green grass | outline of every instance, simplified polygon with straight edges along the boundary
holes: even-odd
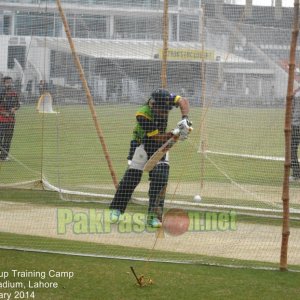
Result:
[[[75,276],[71,279],[63,278],[48,278],[44,281],[55,281],[59,284],[57,289],[35,289],[35,299],[145,299],[276,299],[297,299],[299,295],[299,286],[300,274],[296,273],[273,271],[242,269],[234,269],[219,267],[212,267],[200,265],[183,265],[159,263],[136,262],[84,257],[78,257],[53,254],[27,253],[14,251],[0,250],[1,260],[1,271],[10,271],[16,269],[22,271],[26,270],[30,271],[34,270],[48,273],[51,270],[73,272]],[[154,284],[144,287],[138,287],[129,267],[133,266],[138,276],[142,275],[153,280]],[[28,286],[28,280],[34,281],[34,278],[23,278],[19,280]],[[10,289],[5,289],[5,292],[14,292]],[[33,291],[27,288],[23,291]]]
[[[59,108],[60,114],[37,114],[33,107],[24,107],[18,112],[16,128],[11,153],[17,161],[0,166],[1,182],[24,181],[41,177],[41,171],[54,185],[71,186],[111,182],[110,176],[103,152],[89,111],[87,106],[69,106]],[[205,121],[205,131],[201,133],[205,139],[209,150],[245,154],[283,156],[284,150],[283,127],[283,110],[275,109],[229,109],[215,108],[208,111]],[[205,180],[209,181],[224,182],[229,181],[220,170],[234,180],[245,183],[271,185],[279,185],[282,180],[283,163],[279,162],[214,155],[210,155],[210,159],[219,166],[219,170],[209,161],[205,159]],[[124,106],[121,111],[119,106],[98,106],[97,110],[98,116],[112,161],[118,177],[121,177],[126,167],[126,159],[134,123],[134,116],[137,106]],[[192,107],[191,114],[195,129],[188,142],[178,144],[171,153],[172,166],[170,180],[177,181],[182,178],[184,172],[184,181],[198,182],[200,177],[201,156],[198,152],[200,137],[200,127],[201,109]],[[169,127],[174,127],[180,117],[179,111],[172,111],[170,116]]]
[[[251,109],[211,108],[205,116],[205,125],[200,134],[200,120],[203,116],[203,110],[199,108],[191,108],[190,117],[193,121],[194,130],[187,142],[177,144],[170,153],[171,167],[169,182],[189,189],[189,183],[195,188],[199,187],[195,194],[200,193],[200,182],[210,183],[247,184],[260,187],[263,191],[269,187],[281,187],[283,175],[283,162],[209,154],[205,157],[198,153],[200,137],[205,139],[208,150],[232,153],[259,155],[283,156],[284,147],[283,126],[284,111],[280,109]],[[58,107],[59,114],[37,114],[33,106],[22,107],[18,113],[16,127],[11,152],[14,161],[0,164],[0,182],[5,184],[35,180],[39,180],[43,177],[55,186],[70,190],[113,194],[114,190],[110,173],[88,107],[84,105]],[[102,105],[96,107],[98,116],[116,175],[119,181],[128,165],[126,159],[134,123],[135,113],[138,106],[132,105],[120,107],[116,105]],[[217,198],[208,195],[202,199],[206,203],[220,203],[232,205],[269,208],[271,204],[246,199],[234,195],[230,198],[221,197]],[[170,113],[169,128],[174,127],[180,117],[180,111],[175,109]],[[141,182],[147,183],[149,177],[145,173]],[[291,188],[298,188],[297,184],[292,184]],[[147,197],[147,190],[141,196]],[[185,195],[179,196],[185,200]],[[193,199],[188,194],[186,198]]]

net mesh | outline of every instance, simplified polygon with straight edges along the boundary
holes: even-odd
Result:
[[[262,7],[224,4],[222,11],[210,1],[169,1],[168,26],[167,89],[190,100],[190,116],[194,129],[187,141],[177,143],[170,152],[170,172],[165,204],[166,209],[175,208],[188,213],[189,232],[176,237],[176,231],[157,241],[157,234],[137,234],[142,227],[135,228],[132,215],[118,227],[108,226],[111,234],[95,236],[89,229],[87,234],[74,219],[66,225],[67,231],[58,235],[59,222],[83,214],[90,220],[99,212],[98,218],[105,218],[107,209],[116,191],[112,173],[120,180],[128,166],[127,158],[135,120],[135,113],[149,98],[151,92],[161,86],[161,70],[163,54],[163,3],[159,1],[85,1],[62,1],[76,51],[92,96],[96,116],[92,116],[91,111],[55,1],[16,1],[18,9],[9,4],[10,13],[0,11],[1,26],[2,73],[13,77],[15,88],[20,95],[21,106],[16,115],[16,123],[8,161],[0,162],[0,187],[13,188],[45,189],[58,192],[61,199],[75,201],[67,210],[24,204],[1,203],[8,209],[1,212],[4,222],[0,231],[101,243],[104,249],[110,245],[136,247],[128,251],[128,256],[138,256],[140,252],[145,256],[145,249],[168,251],[162,255],[166,260],[182,255],[180,259],[196,259],[196,255],[202,255],[277,263],[281,238],[280,222],[266,225],[264,220],[268,217],[280,218],[282,210],[281,198],[284,152],[284,117],[293,8]],[[129,204],[128,214],[145,214],[148,201],[149,175],[145,173]],[[292,182],[290,188],[290,214],[297,224],[299,216],[299,183]],[[300,264],[298,225],[292,228],[289,258],[293,264]],[[168,130],[173,129],[181,118],[180,109],[173,109],[169,115]],[[94,123],[100,126],[108,153],[104,152]],[[184,217],[179,217],[171,222],[184,226]],[[75,205],[85,201],[91,202],[89,209]],[[119,255],[121,251],[110,247],[108,253]],[[245,219],[244,215],[263,217],[259,219]],[[296,89],[299,84],[297,70],[294,85]],[[75,250],[66,242],[61,248]],[[236,229],[235,213],[241,217]],[[32,223],[41,225],[37,229]],[[208,229],[216,224],[215,230]]]

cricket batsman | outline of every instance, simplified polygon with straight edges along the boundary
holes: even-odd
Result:
[[[125,212],[128,203],[134,191],[141,179],[144,167],[148,159],[169,139],[175,135],[179,135],[179,140],[183,140],[187,139],[190,129],[191,123],[188,118],[189,110],[189,103],[187,99],[163,89],[158,89],[153,91],[149,99],[136,113],[136,124],[134,129],[128,158],[130,164],[118,186],[117,190],[110,205],[110,221],[114,223],[118,222],[121,214]],[[169,174],[169,169],[168,152],[149,173],[150,184],[148,193],[149,197],[149,203],[147,219],[147,225],[156,228],[162,227],[162,219],[165,196]],[[181,112],[182,119],[178,123],[176,128],[169,132],[166,132],[168,121],[168,116],[173,107],[179,107]]]

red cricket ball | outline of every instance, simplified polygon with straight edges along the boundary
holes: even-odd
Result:
[[[189,218],[188,213],[181,209],[171,209],[164,215],[163,224],[164,231],[173,236],[178,236],[185,233],[188,230],[190,222]]]

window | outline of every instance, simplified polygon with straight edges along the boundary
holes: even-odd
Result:
[[[8,59],[7,63],[8,69],[13,69],[15,65],[14,59],[15,59],[19,62],[23,69],[25,67],[26,53],[26,46],[8,46]]]
[[[0,11],[0,35],[4,34],[3,29],[3,17],[4,17],[2,13]]]
[[[171,29],[172,27],[171,38],[172,41],[176,41],[177,39],[177,15],[171,15],[171,20],[172,24]]]
[[[16,35],[39,36],[53,36],[54,32],[54,16],[53,14],[45,13],[36,13],[32,12],[30,13],[20,13],[16,15],[16,19],[15,30]]]
[[[180,21],[180,41],[198,41],[199,39],[199,21],[198,19],[194,19],[190,17],[185,16],[181,16]]]
[[[162,23],[161,18],[156,18],[126,17],[124,16],[120,17],[116,16],[115,19],[115,23],[114,27],[115,33],[116,38],[127,39],[145,39],[149,40],[154,39],[162,39]]]
[[[92,16],[86,15],[88,16],[78,16],[76,17],[75,26],[75,33],[76,37],[85,38],[104,38],[108,35],[106,25],[106,17],[100,16]]]
[[[3,34],[6,35],[11,35],[12,33],[12,16],[8,15],[4,15],[3,18]]]

